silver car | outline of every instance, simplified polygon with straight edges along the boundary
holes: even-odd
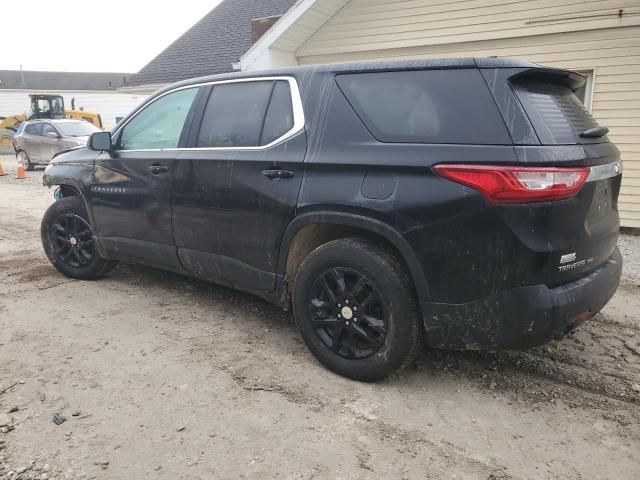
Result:
[[[13,140],[17,158],[27,170],[32,170],[35,165],[46,165],[56,153],[76,147],[86,146],[88,138],[92,133],[100,131],[97,127],[85,121],[61,119],[62,120],[40,120],[28,121],[21,124]]]

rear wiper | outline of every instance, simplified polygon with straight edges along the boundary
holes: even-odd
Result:
[[[588,129],[579,134],[580,137],[585,138],[599,138],[604,136],[608,134],[609,133],[609,129],[605,127],[602,127],[598,126],[600,127],[596,127],[589,129]]]

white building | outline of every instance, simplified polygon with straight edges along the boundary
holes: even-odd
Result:
[[[619,202],[619,208],[622,227],[640,227],[640,0],[563,0],[467,0],[457,1],[429,0],[299,0],[255,43],[242,55],[238,66],[243,70],[259,70],[267,68],[373,59],[499,56],[517,57],[547,66],[577,70],[589,77],[588,90],[582,93],[584,101],[599,122],[610,129],[609,138],[620,148],[625,168]]]
[[[117,89],[123,85],[129,74],[117,73],[55,72],[24,71],[14,70],[0,70],[0,117],[27,113],[29,109],[29,94],[57,94],[63,96],[66,109],[71,109],[74,104],[76,109],[82,108],[86,111],[100,114],[105,129],[111,129],[119,119],[125,116],[148,96],[144,94],[121,93]]]

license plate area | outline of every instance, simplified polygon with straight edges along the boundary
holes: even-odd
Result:
[[[586,230],[592,237],[597,236],[609,231],[612,226],[612,222],[616,221],[614,209],[614,186],[611,178],[595,181],[595,188],[592,200],[585,222]]]

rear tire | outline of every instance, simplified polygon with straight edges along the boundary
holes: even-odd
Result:
[[[293,289],[293,306],[295,319],[303,339],[315,357],[331,371],[352,379],[369,382],[381,380],[412,363],[422,343],[423,326],[410,276],[401,261],[392,253],[370,242],[352,238],[331,241],[315,249],[303,262],[296,276]]]
[[[46,255],[55,268],[68,277],[86,280],[94,280],[102,277],[112,270],[118,262],[105,259],[100,256],[96,245],[83,201],[80,196],[70,196],[62,199],[51,205],[45,213],[41,225],[41,239]]]

